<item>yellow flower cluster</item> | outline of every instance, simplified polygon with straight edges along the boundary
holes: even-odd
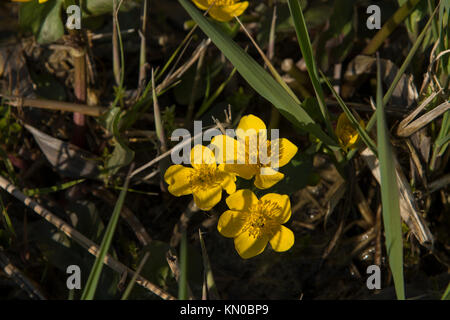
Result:
[[[196,145],[191,149],[190,159],[192,168],[179,165],[173,165],[169,167],[164,176],[169,192],[176,196],[192,194],[197,207],[203,210],[210,210],[221,200],[223,189],[229,194],[226,203],[230,209],[221,215],[218,225],[218,230],[223,236],[233,238],[236,250],[241,257],[245,259],[253,257],[261,253],[269,242],[275,251],[280,252],[290,249],[295,241],[292,231],[282,225],[288,221],[291,215],[291,208],[288,196],[271,193],[265,195],[258,200],[255,194],[250,190],[245,189],[236,191],[236,176],[248,179],[255,177],[254,183],[257,188],[262,189],[269,188],[285,177],[281,172],[274,170],[287,164],[297,152],[298,148],[287,139],[267,140],[266,127],[263,121],[254,115],[243,116],[236,130],[237,140],[225,135],[221,135],[214,137],[211,143],[216,150],[216,154],[210,149],[201,145]],[[269,155],[276,146],[278,150],[278,159],[277,163],[268,162],[264,164],[260,161],[260,146],[266,147]],[[250,141],[257,141],[253,154],[249,150]],[[230,146],[234,148],[232,152],[227,152]]]
[[[194,4],[201,10],[208,10],[209,15],[214,19],[221,22],[226,22],[232,20],[235,16],[239,16],[247,9],[248,5],[248,1],[240,2],[233,0],[193,0]]]

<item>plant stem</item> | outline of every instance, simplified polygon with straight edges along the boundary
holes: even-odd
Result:
[[[144,0],[143,9],[142,23],[142,27],[140,37],[141,37],[140,58],[140,64],[139,77],[138,88],[140,93],[145,84],[146,78],[146,70],[147,64],[146,57],[147,53],[146,48],[146,42],[147,22],[148,4],[148,0]]]
[[[74,30],[69,33],[74,37],[77,44],[77,47],[70,51],[72,55],[75,70],[74,85],[74,92],[78,103],[86,104],[87,92],[87,80],[86,57],[86,53],[84,45],[83,33],[78,30]],[[71,142],[80,147],[84,147],[85,143],[86,122],[85,115],[76,111],[73,115],[74,129]]]
[[[116,85],[120,86],[120,78],[121,80],[120,73],[120,65],[119,50],[118,39],[117,20],[115,15],[117,8],[117,4],[116,0],[113,0],[113,33],[112,37],[113,55],[113,68],[114,78],[116,82]]]

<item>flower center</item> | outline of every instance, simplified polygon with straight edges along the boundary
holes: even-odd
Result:
[[[270,237],[274,234],[276,227],[280,224],[274,219],[282,213],[282,209],[277,203],[265,200],[266,201],[260,201],[249,209],[247,220],[243,228],[243,232],[248,231],[251,236],[256,239],[266,235]]]
[[[223,179],[218,173],[218,169],[216,167],[206,164],[201,164],[199,168],[196,168],[189,178],[192,188],[205,190],[206,189],[214,187],[220,184]]]

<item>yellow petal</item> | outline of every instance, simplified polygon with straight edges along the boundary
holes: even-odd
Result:
[[[234,240],[235,247],[237,252],[243,259],[247,259],[255,256],[263,252],[269,240],[267,236],[263,236],[256,238],[250,235],[248,231],[246,231],[239,234]]]
[[[243,117],[241,119],[238,125],[237,129],[240,129],[244,131],[244,132],[252,129],[258,132],[261,130],[266,130],[266,126],[264,122],[259,118],[255,116],[250,114]]]
[[[224,170],[230,173],[232,173],[247,180],[248,180],[252,178],[259,172],[259,168],[256,164],[252,165],[248,164],[225,164],[224,166]]]
[[[292,158],[294,157],[298,150],[297,146],[296,146],[286,138],[280,138],[282,139],[278,139],[271,141],[270,146],[271,144],[271,148],[272,154],[277,147],[278,149],[278,165],[275,163],[271,164],[271,167],[281,167],[289,163]]]
[[[196,205],[199,209],[207,211],[211,209],[219,202],[220,202],[222,195],[222,188],[221,186],[217,186],[215,187],[203,189],[198,189],[194,190],[193,194],[194,198],[194,201]]]
[[[284,226],[280,225],[278,229],[270,240],[270,243],[274,251],[281,252],[286,251],[290,249],[294,243],[294,235],[292,231],[288,228]]]
[[[191,164],[194,168],[198,169],[202,166],[201,165],[205,164],[213,166],[216,168],[216,165],[214,153],[208,148],[202,145],[198,144],[191,149],[190,160],[191,158]]]
[[[289,196],[285,195],[282,195],[274,193],[270,193],[265,195],[260,199],[260,202],[267,201],[269,201],[275,203],[279,208],[279,210],[275,210],[272,212],[272,217],[276,218],[276,222],[277,221],[281,224],[285,223],[290,219],[291,215],[291,205],[290,201]]]
[[[165,173],[164,178],[166,182],[169,186],[168,188],[169,192],[175,196],[179,196],[186,195],[192,193],[190,182],[190,177],[193,173],[194,169],[182,166],[183,165],[172,165],[167,169]]]
[[[232,238],[237,237],[241,232],[244,225],[246,221],[244,214],[241,212],[236,211],[228,210],[221,215],[219,219],[217,227],[219,232],[225,237]]]
[[[227,172],[223,170],[224,165],[222,164],[218,166],[218,171],[217,173],[218,179],[222,181],[221,184],[222,188],[229,194],[235,193],[236,189],[236,183],[235,185],[236,178],[234,174]]]
[[[281,173],[269,167],[262,167],[260,172],[256,174],[256,175],[254,183],[257,188],[262,189],[266,189],[271,187],[284,178],[284,174]]]
[[[251,190],[247,189],[243,189],[239,190],[227,197],[226,202],[229,208],[233,210],[242,211],[248,209],[254,205],[258,204],[258,199],[254,193]]]
[[[349,119],[345,113],[341,113],[338,119],[335,132],[341,146],[345,151],[349,148],[353,148],[359,139],[359,135],[357,130],[353,126]],[[364,128],[365,125],[362,119],[359,124]]]
[[[232,20],[235,16],[239,16],[245,11],[248,6],[248,2],[246,0],[245,2],[241,2],[233,4],[234,5],[221,6],[213,5],[209,11],[210,16],[214,19],[221,22],[226,22]]]
[[[207,0],[192,0],[197,7],[202,10],[206,10],[211,6],[209,5]]]
[[[214,153],[216,157],[216,161],[219,163],[236,163],[237,158],[238,146],[238,141],[229,136],[225,135],[219,135],[214,137],[211,141],[211,145],[215,146],[215,151]]]

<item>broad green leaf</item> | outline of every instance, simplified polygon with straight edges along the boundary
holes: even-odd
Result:
[[[263,97],[270,102],[289,120],[295,125],[312,134],[329,146],[334,148],[338,148],[338,144],[323,131],[318,124],[316,124],[306,112],[283,88],[274,78],[270,75],[251,57],[241,48],[226,34],[207,19],[187,0],[179,0],[180,3],[199,26],[236,68],[243,78]]]
[[[403,272],[403,243],[399,202],[399,191],[394,157],[389,137],[389,132],[387,126],[382,98],[382,86],[379,59],[377,61],[377,92],[376,101],[378,154],[380,166],[382,207],[383,220],[385,233],[386,245],[390,268],[392,272],[397,298],[401,300],[405,299]]]
[[[35,35],[38,43],[43,44],[51,43],[61,38],[64,33],[64,26],[61,15],[61,11],[63,0],[49,0],[47,3],[40,4],[36,1],[32,1],[21,5],[19,13],[19,22],[22,27],[31,30]]]
[[[104,14],[112,13],[113,9],[113,2],[116,1],[117,4],[119,4],[120,0],[84,0],[82,4],[82,9],[84,13],[90,16],[96,16]],[[121,6],[120,10],[128,10],[132,8],[135,4],[131,1],[124,1]]]
[[[102,120],[106,128],[113,134],[115,142],[115,146],[111,156],[107,161],[105,169],[109,175],[115,174],[120,168],[129,164],[130,164],[133,159],[135,154],[133,150],[130,149],[124,140],[120,137],[119,123],[122,118],[122,113],[120,107],[113,107],[107,112]]]

